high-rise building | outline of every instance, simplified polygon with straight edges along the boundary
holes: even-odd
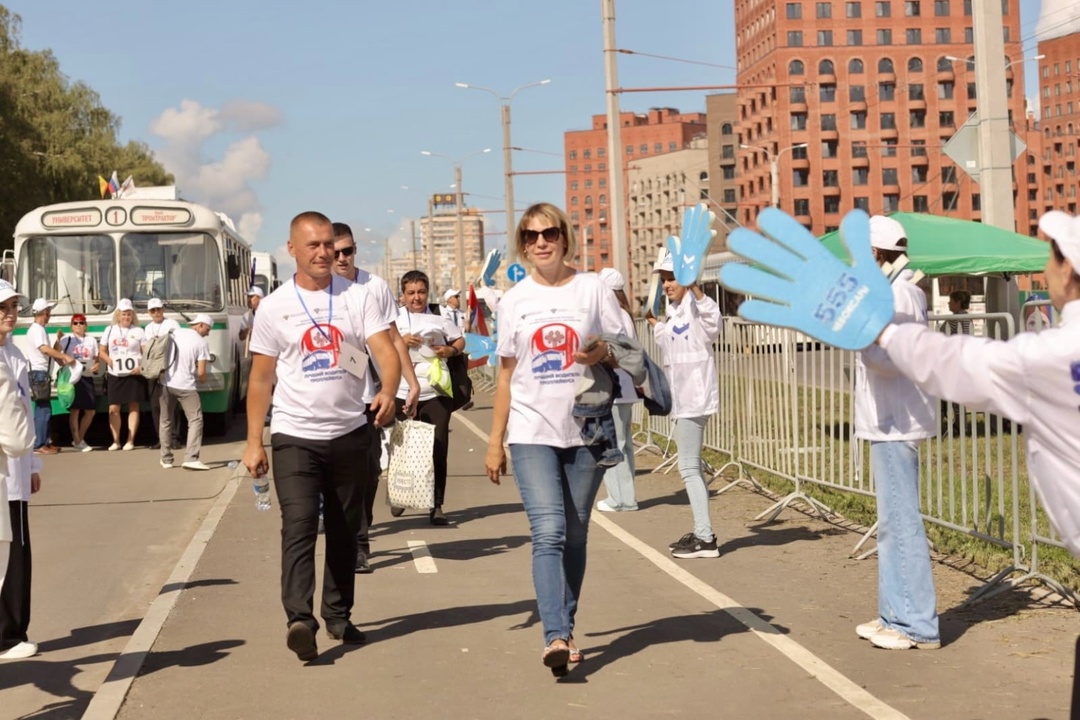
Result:
[[[717,239],[714,245],[714,251],[724,250],[727,234],[738,225],[738,198],[737,161],[740,155],[739,141],[735,130],[738,119],[737,97],[735,93],[720,93],[706,96],[706,111],[708,127],[709,182],[710,206],[719,218]]]
[[[1035,224],[1039,215],[1050,210],[1062,210],[1076,215],[1078,205],[1078,139],[1080,135],[1080,31],[1060,36],[1041,39],[1038,45],[1038,53],[1043,56],[1039,62],[1041,118],[1038,129],[1042,139],[1041,153],[1036,157],[1029,170],[1037,175],[1040,181],[1036,200],[1033,205],[1031,225]]]
[[[607,116],[593,115],[591,129],[568,131],[564,134],[566,173],[566,209],[580,241],[576,266],[593,270],[614,265],[608,215]],[[652,108],[645,114],[623,112],[620,116],[625,171],[638,160],[677,151],[687,147],[692,139],[706,134],[706,122],[704,113],[683,113],[671,108]]]
[[[431,263],[435,275],[430,278],[432,297],[458,285],[458,265],[464,261],[467,279],[471,281],[475,279],[485,257],[484,219],[476,208],[463,208],[462,219],[465,256],[458,258],[456,198],[450,193],[433,195],[434,215],[420,219],[420,239],[425,265],[417,269],[428,272],[427,254],[432,250],[434,254]]]
[[[976,108],[972,0],[741,0],[735,5],[739,118],[736,129],[740,148],[741,223],[750,225],[758,211],[775,201],[817,235],[837,227],[844,213],[856,207],[873,214],[904,210],[980,219],[979,186],[942,152],[942,144],[953,136]],[[1005,71],[1011,121],[1025,123],[1019,0],[1003,0],[1005,53],[1011,66]],[[1018,228],[1026,232],[1028,159],[1021,156],[1014,166]]]

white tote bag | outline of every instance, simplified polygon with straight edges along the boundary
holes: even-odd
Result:
[[[428,510],[434,508],[434,488],[435,482],[434,459],[434,443],[435,425],[413,420],[398,420],[391,429],[389,448],[389,462],[387,472],[387,502],[393,507],[397,507]]]

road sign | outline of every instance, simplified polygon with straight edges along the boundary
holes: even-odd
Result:
[[[507,272],[508,278],[515,283],[521,281],[526,275],[525,267],[518,263],[513,263],[508,267]]]
[[[943,152],[974,180],[978,183],[980,172],[979,139],[978,135],[979,119],[977,113],[973,113],[960,129],[943,146]],[[1010,132],[1010,153],[1014,162],[1024,151],[1027,145],[1014,133]]]

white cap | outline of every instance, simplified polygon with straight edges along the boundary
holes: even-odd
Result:
[[[213,321],[210,316],[204,313],[198,313],[193,319],[188,322],[188,325],[204,324],[212,328],[213,326]]]
[[[70,382],[74,384],[79,382],[83,375],[84,367],[82,362],[74,362],[69,366],[70,372]]]
[[[16,290],[9,282],[0,279],[0,302],[4,302],[13,297],[17,297],[25,301],[27,298]]]
[[[674,272],[673,261],[673,255],[669,252],[664,255],[662,260],[655,266],[653,272],[655,273],[663,271]]]
[[[35,315],[43,312],[55,306],[55,303],[50,303],[44,298],[36,298],[32,305],[32,311]]]
[[[264,291],[260,287],[256,286],[252,286],[247,292],[247,296],[255,296],[261,298],[265,297]]]
[[[117,306],[117,310],[122,311],[134,311],[134,307],[131,300],[127,298],[123,298],[119,300]]]
[[[1074,217],[1062,211],[1055,210],[1043,214],[1039,221],[1039,228],[1056,242],[1063,255],[1069,260],[1074,272],[1080,273],[1080,217]]]
[[[150,298],[147,303],[147,310],[158,309],[164,308],[163,301],[159,298]]]
[[[444,293],[443,298],[444,303],[449,301],[448,300],[452,297],[460,295],[460,291],[454,288],[450,288]]]
[[[907,252],[906,244],[900,245],[899,240],[906,240],[906,231],[898,221],[885,216],[877,215],[871,217],[869,221],[871,246],[878,249],[885,250]]]
[[[599,271],[598,276],[602,283],[604,283],[607,287],[613,291],[622,290],[625,285],[625,281],[623,275],[617,270],[613,268],[604,268]]]

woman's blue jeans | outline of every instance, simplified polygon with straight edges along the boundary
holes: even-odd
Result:
[[[918,473],[919,457],[917,445],[912,441],[871,442],[870,457],[876,491],[878,526],[878,578],[879,614],[882,623],[919,642],[935,642],[940,640],[935,590],[925,529],[919,506]]]
[[[596,465],[600,450],[586,447],[558,448],[538,445],[512,444],[510,449],[513,472],[530,525],[532,544],[532,567],[534,584],[546,645],[557,639],[568,639],[572,633],[586,566],[586,548],[589,517],[603,474],[603,469]]]
[[[704,429],[709,416],[687,418],[678,418],[675,423],[673,438],[677,447],[679,472],[685,484],[693,515],[694,524],[693,533],[699,540],[710,541],[714,536],[709,515],[709,499],[707,486],[701,470],[701,457]]]

